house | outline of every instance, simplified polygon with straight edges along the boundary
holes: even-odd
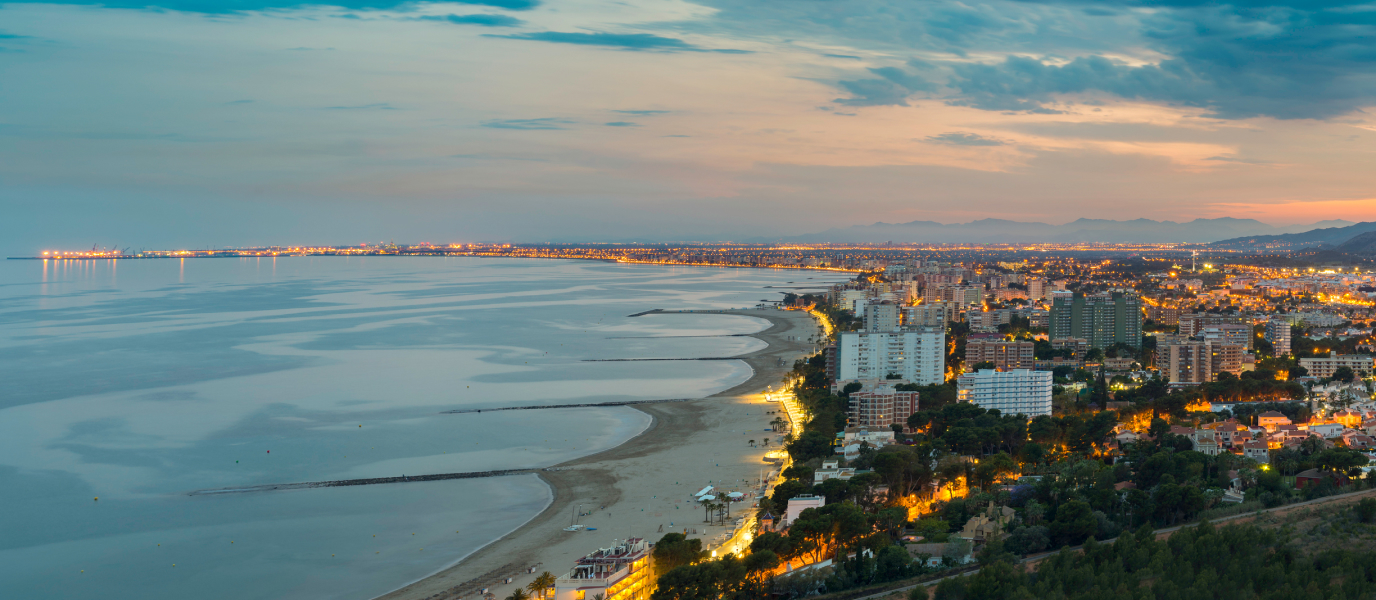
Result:
[[[811,508],[820,508],[825,505],[825,497],[821,496],[805,495],[787,499],[787,508],[783,516],[783,520],[779,522],[779,527],[786,527],[792,523],[805,510]]]
[[[1341,486],[1348,484],[1348,478],[1341,474],[1330,472],[1324,472],[1317,469],[1309,469],[1296,475],[1295,485],[1298,490],[1311,485],[1316,485],[1326,478],[1333,480],[1336,485]]]
[[[977,542],[982,542],[1000,538],[1003,533],[1003,527],[1012,521],[1016,514],[1014,510],[1008,507],[996,507],[992,500],[983,514],[973,516],[969,519],[959,535],[959,537]]]
[[[1309,432],[1319,435],[1327,439],[1329,439],[1341,436],[1342,433],[1346,427],[1341,423],[1324,423],[1322,424],[1314,424],[1309,426]]]
[[[1214,433],[1206,430],[1196,432],[1190,437],[1192,446],[1192,450],[1211,456],[1219,455],[1220,447]]]
[[[1291,425],[1291,420],[1282,413],[1275,411],[1268,411],[1258,415],[1258,425],[1270,431],[1274,431],[1277,426],[1282,425]]]
[[[1243,443],[1243,457],[1254,460],[1261,464],[1265,464],[1269,462],[1269,455],[1268,446],[1265,442],[1257,441],[1251,441]]]
[[[822,468],[814,471],[814,484],[819,484],[829,479],[835,479],[848,480],[855,475],[856,469],[847,467],[845,468],[839,467],[839,461],[823,461]]]
[[[1376,438],[1354,430],[1345,430],[1341,436],[1347,447],[1360,450],[1376,448]]]
[[[930,567],[941,567],[947,548],[947,543],[920,543],[918,544],[905,544],[905,548],[914,559],[925,559],[923,565]],[[957,564],[967,564],[975,561],[972,555],[968,551],[966,555],[956,560]],[[970,544],[971,551],[974,545]]]

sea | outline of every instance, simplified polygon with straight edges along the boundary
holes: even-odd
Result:
[[[0,596],[9,599],[104,598],[369,599],[441,570],[533,518],[552,500],[549,488],[534,475],[200,495],[194,491],[271,484],[543,467],[616,446],[649,426],[648,416],[627,406],[457,413],[452,410],[706,396],[745,381],[752,373],[742,361],[600,361],[596,359],[728,357],[762,348],[764,342],[740,335],[768,327],[760,318],[708,314],[629,315],[656,308],[713,309],[746,307],[779,299],[784,290],[839,278],[817,271],[642,265],[573,260],[375,256],[0,262]],[[556,573],[570,565],[543,565]]]

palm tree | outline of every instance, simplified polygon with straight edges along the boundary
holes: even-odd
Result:
[[[518,587],[508,596],[507,596],[505,600],[530,600],[529,594],[522,588]]]
[[[748,445],[751,447],[755,447],[757,442],[753,439],[749,439],[751,440],[748,440]]]
[[[761,445],[767,447],[769,444],[769,440],[768,438],[764,438],[761,443]]]
[[[535,594],[539,598],[544,598],[549,588],[554,587],[556,578],[549,572],[545,571],[536,577],[531,583],[527,585],[526,589]]]

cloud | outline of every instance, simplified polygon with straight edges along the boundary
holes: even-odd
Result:
[[[618,121],[614,122],[608,122],[603,125],[613,127],[639,127],[639,124],[633,122]]]
[[[976,134],[957,132],[950,132],[927,137],[925,141],[931,143],[964,146],[998,146],[1005,145],[1005,142],[995,139],[986,137]]]
[[[21,39],[31,37],[22,35],[6,33],[7,32],[0,31],[0,39]]]
[[[629,33],[625,34],[605,33],[588,33],[546,31],[505,35],[488,35],[492,37],[581,45],[609,47],[635,51],[688,52],[709,52],[735,54],[745,54],[751,51],[728,49],[707,49],[696,46],[680,39],[645,33]]]
[[[395,10],[414,4],[414,0],[223,0],[219,1],[211,0],[15,0],[14,4],[27,3],[87,5],[121,9],[145,9],[154,8],[202,14],[224,14],[289,9],[310,6],[330,6],[352,10]],[[486,6],[515,11],[530,10],[540,5],[539,0],[446,0],[453,4]]]
[[[392,106],[388,103],[374,103],[372,104],[349,106],[337,106],[323,107],[327,110],[398,110],[397,108]]]
[[[228,105],[240,105],[254,103],[255,101],[251,99],[243,99],[239,100],[231,101],[224,104]]]
[[[858,56],[838,54],[822,54],[822,56],[826,57],[844,59],[863,60]]]
[[[924,78],[895,67],[869,68],[870,73],[877,75],[882,79],[845,80],[837,83],[840,87],[851,93],[855,97],[832,100],[837,103],[850,106],[865,106],[890,105],[907,106],[906,98],[917,92],[931,92],[937,90],[937,86]]]
[[[451,14],[442,16],[435,15],[418,17],[417,20],[432,21],[441,21],[456,24],[467,24],[491,27],[512,27],[522,25],[524,21],[506,15],[486,14],[459,15]]]
[[[534,119],[515,119],[491,120],[483,122],[481,127],[500,129],[533,130],[563,130],[568,128],[563,126],[573,124],[574,121],[557,118],[536,118]]]
[[[613,110],[612,112],[623,114],[641,116],[652,116],[666,114],[672,111],[660,110]]]

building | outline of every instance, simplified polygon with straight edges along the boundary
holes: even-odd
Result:
[[[958,321],[960,314],[959,306],[953,302],[933,302],[902,308],[903,316],[903,326],[910,328],[921,328],[926,327],[945,328],[949,322]]]
[[[1174,327],[1178,325],[1181,312],[1181,308],[1170,306],[1156,306],[1154,305],[1147,308],[1147,317],[1158,324]]]
[[[1223,325],[1247,325],[1248,321],[1241,315],[1229,315],[1209,313],[1188,313],[1179,315],[1178,319],[1179,333],[1188,336],[1198,335],[1206,327],[1215,327]]]
[[[856,469],[851,467],[839,467],[839,461],[823,461],[820,469],[814,470],[814,485],[822,483],[829,479],[839,479],[844,481],[853,478],[856,473]]]
[[[1142,339],[1142,312],[1140,299],[1133,293],[1119,292],[1085,295],[1068,292],[1053,292],[1050,320],[1050,338],[1081,338],[1089,340],[1090,346],[1096,348],[1105,348],[1121,342],[1135,348],[1141,348]]]
[[[1058,350],[1067,349],[1071,350],[1071,358],[1082,359],[1091,347],[1088,339],[1081,338],[1053,338],[1050,342],[1053,349]]]
[[[810,508],[820,508],[825,505],[825,497],[808,495],[792,497],[787,500],[787,508],[780,523],[781,527],[786,527],[796,520],[803,511]],[[564,600],[557,597],[555,600]]]
[[[865,305],[863,314],[864,330],[871,332],[887,332],[899,329],[900,323],[900,307],[896,302],[886,301],[870,303]]]
[[[1047,280],[1042,278],[1032,278],[1027,280],[1028,298],[1033,301],[1045,298],[1047,293]]]
[[[1179,386],[1188,385],[1195,385],[1213,380],[1212,361],[1209,344],[1201,341],[1187,341],[1168,346],[1166,361],[1167,376],[1171,385]]]
[[[1030,417],[1052,414],[1052,372],[1020,369],[1005,372],[986,369],[973,373],[962,374],[958,380],[958,401],[972,402],[985,409],[997,409],[1004,415],[1019,414]]]
[[[925,328],[924,329],[883,332],[841,332],[837,346],[836,381],[902,379],[923,385],[940,384],[944,379],[945,333],[943,329]]]
[[[915,391],[896,391],[892,385],[879,382],[872,390],[850,393],[848,412],[850,426],[868,429],[891,431],[891,424],[902,424],[906,431],[907,418],[918,411],[919,401],[919,393]]]
[[[1246,368],[1246,362],[1247,354],[1245,346],[1239,344],[1221,343],[1216,343],[1206,340],[1209,348],[1211,370],[1215,378],[1220,373],[1227,372],[1239,377]]]
[[[1269,462],[1269,451],[1266,442],[1262,441],[1248,441],[1243,444],[1243,457],[1257,461],[1258,463],[1265,464]]]
[[[855,311],[857,302],[863,304],[866,299],[868,294],[865,290],[851,289],[844,289],[835,291],[835,303],[840,309]]]
[[[623,542],[613,541],[612,547],[601,549],[577,560],[572,571],[556,579],[554,600],[592,600],[600,595],[605,600],[628,600],[647,597],[649,590],[654,586],[650,568],[651,552],[649,544],[641,538],[629,538]]]
[[[1002,371],[1008,371],[1016,369],[1033,369],[1035,365],[1034,355],[1035,351],[1035,343],[1031,341],[1016,341],[967,338],[965,361],[967,365],[973,365],[984,362],[993,363],[996,369]]]
[[[1268,431],[1275,431],[1281,426],[1292,425],[1292,421],[1282,413],[1275,411],[1267,411],[1257,416],[1258,425]]]
[[[1239,324],[1221,324],[1217,325],[1204,325],[1195,335],[1204,339],[1217,343],[1241,345],[1247,350],[1251,350],[1254,335],[1252,326]]]
[[[1332,377],[1338,368],[1346,366],[1359,376],[1363,376],[1371,374],[1373,370],[1373,357],[1364,355],[1339,355],[1331,351],[1328,358],[1299,358],[1299,365],[1307,370],[1310,376],[1322,378]]]
[[[1264,338],[1274,346],[1274,356],[1283,356],[1291,353],[1291,322],[1281,319],[1270,319],[1266,324],[1265,334]]]

